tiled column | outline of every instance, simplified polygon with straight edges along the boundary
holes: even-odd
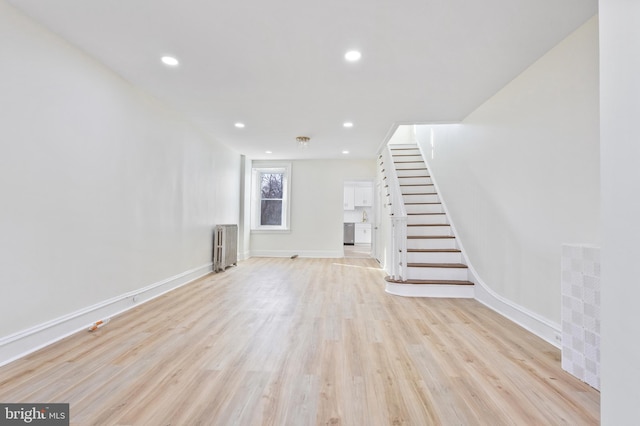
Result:
[[[561,287],[562,301],[562,368],[590,385],[596,389],[600,389],[600,248],[592,245],[578,244],[564,244],[562,248],[562,283]]]

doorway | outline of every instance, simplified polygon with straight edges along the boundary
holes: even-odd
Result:
[[[375,218],[374,201],[374,185],[372,180],[350,180],[344,182],[344,195],[343,218],[344,239],[343,244],[345,257],[360,258],[371,257]]]

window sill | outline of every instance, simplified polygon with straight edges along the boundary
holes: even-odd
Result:
[[[288,227],[287,229],[251,229],[250,233],[261,234],[276,234],[291,233],[291,231]]]

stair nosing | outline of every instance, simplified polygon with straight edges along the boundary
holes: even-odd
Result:
[[[407,249],[407,253],[461,253],[461,249]]]
[[[455,239],[455,236],[449,235],[435,235],[431,236],[407,236],[407,239]]]
[[[408,262],[406,267],[421,268],[437,268],[458,269],[468,269],[468,266],[460,263],[432,263]]]
[[[428,205],[443,204],[440,202],[432,202],[428,203],[403,203],[406,205]]]
[[[435,192],[430,192],[426,193],[402,193],[401,195],[405,196],[406,195],[436,195],[439,193]]]
[[[463,280],[425,280],[411,279],[403,281],[398,280],[394,280],[388,276],[384,280],[390,283],[404,284],[419,285],[459,285],[461,286],[474,285],[474,283],[469,281]]]

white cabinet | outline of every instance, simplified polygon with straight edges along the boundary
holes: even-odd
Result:
[[[344,188],[344,210],[354,210],[355,208],[355,187],[346,185]]]
[[[373,191],[371,186],[356,186],[354,189],[354,202],[355,206],[372,206]]]
[[[346,183],[344,187],[344,210],[355,210],[356,207],[371,207],[373,204],[373,189],[371,183],[363,183],[355,182],[353,183]]]
[[[355,231],[354,240],[355,244],[371,244],[371,224],[367,223],[355,223]]]

